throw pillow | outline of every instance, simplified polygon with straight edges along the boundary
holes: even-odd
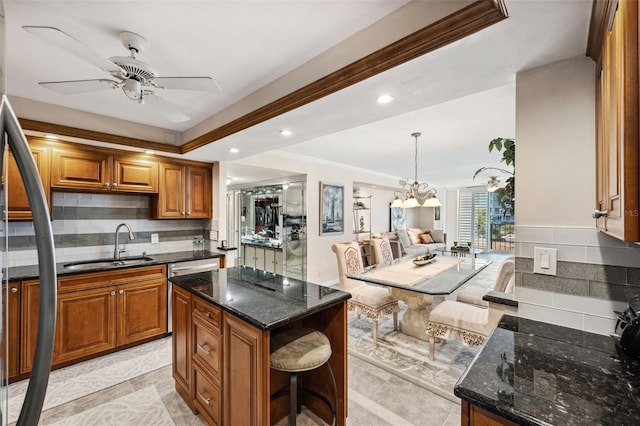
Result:
[[[423,234],[419,234],[420,244],[427,244],[434,243],[434,241],[430,234],[428,233],[421,233]]]
[[[412,245],[419,244],[419,234],[423,233],[423,231],[419,229],[415,228],[407,228],[407,232]]]
[[[402,246],[404,247],[408,247],[412,245],[409,239],[408,233],[406,229],[402,227],[402,229],[397,230],[398,237]]]
[[[432,237],[435,243],[445,243],[444,235],[444,231],[442,230],[430,230],[430,234]]]

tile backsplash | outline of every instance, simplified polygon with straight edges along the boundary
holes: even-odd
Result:
[[[121,229],[120,243],[126,243],[127,255],[139,255],[145,252],[153,254],[166,252],[191,250],[193,235],[206,235],[205,230],[209,225],[209,220],[148,220],[149,201],[146,195],[89,194],[81,193],[64,193],[54,192],[52,196],[53,212],[53,220],[52,225],[57,262],[65,262],[113,256],[115,240],[115,230],[118,224],[125,222],[131,226],[135,239],[129,240],[125,229]],[[9,247],[9,255],[8,266],[23,266],[37,263],[37,258],[34,229],[32,222],[10,222],[8,227]],[[151,234],[158,234],[160,243],[151,244]]]
[[[601,334],[608,334],[614,331],[616,319],[615,310],[624,310],[630,300],[640,296],[640,247],[636,244],[623,242],[600,232],[594,228],[516,226],[516,297],[519,301],[519,316]],[[533,274],[533,255],[535,247],[557,248],[558,252],[557,276]]]

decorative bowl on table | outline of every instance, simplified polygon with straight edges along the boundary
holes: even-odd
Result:
[[[422,266],[431,263],[434,259],[436,255],[435,253],[427,253],[426,255],[420,256],[413,259],[413,263],[418,266]]]

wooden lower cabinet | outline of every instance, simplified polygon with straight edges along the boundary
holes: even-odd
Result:
[[[224,425],[261,425],[269,423],[269,403],[268,384],[269,366],[267,362],[269,358],[268,333],[264,333],[233,316],[225,313],[223,317],[224,329],[224,345],[225,355],[223,359],[224,369],[224,377],[231,379],[225,381],[223,392],[224,404]]]
[[[185,401],[190,401],[192,392],[191,389],[192,382],[191,349],[191,293],[175,285],[172,287],[172,329],[173,333],[172,344],[172,371],[176,389]]]
[[[58,278],[58,291],[56,327],[54,349],[52,364],[54,366],[97,355],[165,334],[167,330],[167,294],[166,267],[162,265],[148,267],[132,268],[116,271],[63,276]],[[39,293],[39,280],[22,282],[21,316],[20,374],[31,372],[35,349],[38,321]]]
[[[58,298],[57,307],[56,332],[52,365],[58,364],[116,348],[116,342],[115,327],[116,287],[106,287],[93,290],[85,290],[60,294]]]
[[[8,290],[3,285],[2,292],[2,310],[7,316],[2,319],[3,323],[2,327],[5,331],[2,335],[2,340],[0,343],[0,349],[7,357],[4,364],[5,369],[3,377],[8,378],[13,378],[19,374],[19,323],[20,319],[19,315],[20,307],[20,282],[13,282],[8,284]]]
[[[516,426],[517,424],[500,416],[468,402],[462,399],[461,404],[461,426],[498,426],[502,425],[507,426]]]

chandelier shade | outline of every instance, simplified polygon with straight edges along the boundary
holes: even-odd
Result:
[[[426,182],[422,183],[418,182],[417,174],[418,138],[422,134],[419,132],[415,132],[410,135],[415,139],[414,175],[414,179],[413,183],[407,184],[407,181],[401,181],[402,190],[394,192],[395,197],[393,202],[391,203],[391,207],[409,208],[413,208],[421,206],[426,207],[438,207],[442,205],[437,196],[437,192],[435,188],[429,188]],[[407,189],[404,188],[408,185]]]

